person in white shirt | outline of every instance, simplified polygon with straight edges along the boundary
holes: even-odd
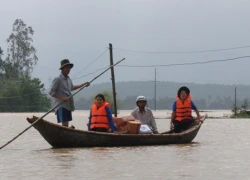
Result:
[[[134,118],[138,120],[143,124],[145,124],[149,126],[149,128],[151,128],[154,134],[157,134],[158,132],[156,124],[155,119],[152,112],[150,108],[146,107],[147,104],[147,100],[145,96],[138,96],[136,100],[136,102],[137,108],[133,110],[131,114]]]

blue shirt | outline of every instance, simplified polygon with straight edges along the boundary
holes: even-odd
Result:
[[[115,130],[115,127],[114,122],[112,117],[112,113],[110,108],[106,106],[105,109],[107,113],[107,116],[110,127],[112,132],[116,131]],[[90,110],[90,114],[88,126],[88,130],[90,131],[91,120],[92,116],[91,117],[92,113]]]
[[[196,110],[197,108],[191,99],[191,106],[192,110]],[[175,111],[176,111],[176,101],[175,101],[172,107],[172,110]]]

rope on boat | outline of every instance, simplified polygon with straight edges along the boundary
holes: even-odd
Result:
[[[51,109],[46,113],[38,119],[35,121],[29,126],[16,136],[12,139],[2,146],[1,145],[0,150],[12,142],[20,136],[34,125],[39,121],[42,119],[56,108],[63,104],[64,102],[64,101],[62,102]],[[111,68],[115,66],[124,60],[126,59],[124,58],[114,64],[110,66],[105,70],[90,81],[90,83],[91,83],[102,75],[106,72]],[[79,92],[86,87],[88,86],[85,85],[82,87],[74,93],[67,98],[71,98]]]

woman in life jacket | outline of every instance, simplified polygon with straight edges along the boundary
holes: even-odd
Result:
[[[113,133],[115,130],[114,122],[112,117],[112,113],[110,108],[110,104],[109,103],[105,101],[105,98],[103,94],[97,94],[95,98],[95,102],[94,102],[90,111],[90,115],[89,119],[88,128],[89,131],[105,132],[109,132],[108,131],[110,128]]]
[[[201,121],[201,118],[199,112],[197,108],[191,99],[191,96],[190,91],[187,87],[183,86],[178,90],[176,100],[173,105],[172,110],[171,120],[170,125],[170,129],[174,129],[175,134],[176,133],[179,133],[183,131],[188,129],[190,125],[194,122],[194,120],[192,116],[192,110],[194,110],[196,112],[197,118],[196,120]]]

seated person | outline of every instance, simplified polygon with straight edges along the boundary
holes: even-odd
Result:
[[[98,94],[97,96],[96,94],[94,105],[93,103],[92,107],[90,111],[90,114],[88,126],[88,130],[91,131],[104,132],[108,132],[109,129],[111,129],[111,132],[114,132],[115,130],[114,122],[112,117],[112,113],[110,108],[110,104],[109,103],[105,101],[105,98],[103,94]]]
[[[157,134],[158,132],[156,125],[155,119],[152,112],[150,108],[144,107],[147,105],[147,101],[146,97],[142,96],[138,96],[136,100],[137,109],[133,110],[131,114],[133,117],[141,122],[141,124],[145,124],[149,126],[150,129],[152,129],[153,133]]]
[[[192,110],[194,110],[196,112],[198,121],[202,121],[198,110],[197,108],[191,99],[191,96],[190,91],[187,87],[183,86],[178,91],[176,100],[173,105],[171,118],[170,125],[170,129],[174,129],[175,134],[176,133],[180,133],[180,132],[188,129],[190,125],[194,122],[192,115]]]

